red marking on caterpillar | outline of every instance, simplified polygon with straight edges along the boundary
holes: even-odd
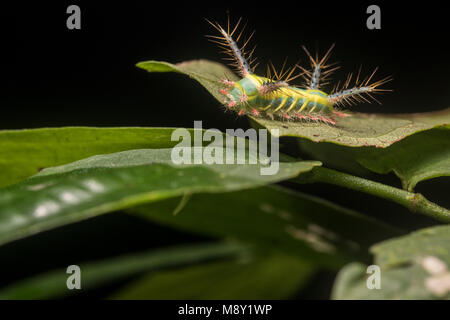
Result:
[[[234,85],[234,82],[227,79],[221,79],[221,82],[225,85],[229,87],[234,87],[235,83]]]
[[[328,63],[334,43],[320,60],[317,54],[314,58],[304,46],[303,48],[309,59],[311,65],[309,69],[296,65],[290,68],[285,68],[286,60],[279,72],[272,64],[267,66],[267,73],[265,77],[255,75],[256,60],[253,56],[255,47],[250,50],[247,46],[254,33],[244,41],[240,47],[237,43],[243,38],[243,29],[237,33],[241,20],[240,18],[235,27],[231,28],[229,19],[226,30],[217,23],[208,22],[219,32],[221,36],[208,36],[212,42],[216,43],[231,57],[232,65],[242,78],[237,82],[226,79],[220,79],[225,88],[219,91],[228,98],[227,106],[242,115],[247,114],[255,116],[260,116],[272,119],[276,118],[289,121],[310,121],[321,122],[332,125],[337,123],[336,119],[351,116],[335,109],[345,105],[353,105],[360,102],[378,101],[370,94],[390,91],[379,87],[392,80],[389,76],[372,83],[376,68],[368,78],[360,78],[361,67],[355,78],[351,73],[342,85],[338,84],[333,87],[330,94],[322,91],[322,87],[327,83],[331,74],[340,68],[333,63]],[[302,88],[291,84],[290,81],[300,77],[306,80]],[[236,41],[233,39],[236,34]]]
[[[282,117],[287,120],[291,119],[291,115],[290,117],[287,113],[282,113]]]
[[[339,117],[345,117],[343,118],[348,117],[351,115],[342,112],[336,111],[335,110],[334,115],[335,115]]]
[[[261,115],[260,114],[260,112],[256,109],[252,109],[252,115],[257,116]]]

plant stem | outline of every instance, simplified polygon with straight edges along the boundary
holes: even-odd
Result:
[[[410,211],[428,216],[443,222],[450,223],[450,210],[442,207],[428,200],[420,193],[413,193],[380,183],[322,167],[316,167],[311,171],[301,175],[293,180],[300,183],[310,183],[321,182],[341,186],[346,188],[363,192],[395,202],[409,209]]]

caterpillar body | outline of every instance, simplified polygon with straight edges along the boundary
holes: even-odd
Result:
[[[371,94],[383,91],[390,91],[378,87],[392,80],[390,76],[375,82],[371,81],[377,69],[373,71],[371,75],[361,80],[360,77],[361,67],[355,78],[354,86],[349,86],[353,77],[351,73],[342,85],[336,84],[330,94],[321,90],[332,73],[340,67],[333,64],[326,64],[334,46],[334,43],[320,61],[317,55],[314,59],[305,47],[302,47],[308,55],[312,68],[308,70],[298,65],[285,69],[285,62],[279,73],[272,64],[267,66],[267,73],[265,77],[259,76],[254,73],[256,58],[252,58],[256,47],[248,51],[246,48],[253,35],[253,32],[240,48],[237,44],[242,37],[243,29],[234,41],[233,37],[241,21],[241,18],[231,31],[229,19],[227,31],[217,23],[213,23],[207,20],[214,28],[218,30],[221,36],[208,36],[211,41],[219,45],[229,57],[238,74],[242,77],[239,81],[221,80],[224,87],[219,91],[224,95],[226,108],[236,111],[239,116],[247,114],[257,117],[262,117],[295,121],[308,121],[323,122],[335,126],[338,117],[346,117],[350,114],[339,111],[339,107],[348,104],[352,105],[358,102],[370,102],[369,98],[378,102]],[[302,88],[291,84],[289,82],[301,76],[306,82]],[[298,68],[301,73],[294,74]]]

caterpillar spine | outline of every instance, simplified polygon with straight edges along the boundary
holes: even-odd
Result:
[[[271,62],[267,67],[267,73],[265,77],[256,75],[254,71],[257,65],[256,60],[253,56],[256,46],[251,49],[247,48],[254,31],[245,41],[241,47],[237,43],[241,41],[245,25],[239,33],[240,18],[234,28],[230,28],[230,20],[228,19],[227,29],[222,28],[220,24],[207,20],[220,34],[220,36],[206,36],[215,43],[228,55],[227,60],[231,60],[231,64],[242,78],[235,82],[228,79],[221,79],[224,88],[219,91],[225,96],[225,105],[230,109],[236,111],[239,116],[247,114],[257,117],[262,117],[295,121],[309,121],[322,122],[332,125],[337,124],[337,118],[350,116],[349,114],[339,111],[340,107],[365,102],[378,101],[370,94],[390,90],[378,88],[393,79],[390,76],[375,82],[371,82],[378,68],[368,77],[360,81],[360,68],[353,86],[351,86],[352,75],[351,73],[341,87],[338,83],[329,94],[320,89],[327,84],[330,75],[340,67],[333,64],[327,64],[334,47],[334,43],[320,60],[317,54],[314,59],[305,47],[303,47],[311,64],[310,71],[297,64],[285,70],[286,60],[279,72]],[[302,88],[289,83],[300,76],[306,81]],[[298,70],[301,70],[298,74],[293,74]],[[237,34],[236,41],[232,38]]]

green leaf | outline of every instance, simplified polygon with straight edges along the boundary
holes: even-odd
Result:
[[[139,62],[136,66],[150,72],[175,72],[184,74],[196,80],[212,94],[217,100],[222,101],[224,96],[218,91],[224,87],[220,80],[224,78],[234,81],[239,80],[235,74],[228,68],[222,64],[206,60],[193,60],[176,64],[166,63],[168,62],[152,61]]]
[[[356,160],[365,167],[377,173],[387,173],[392,171],[401,179],[403,187],[409,191],[412,191],[418,182],[429,179],[444,176],[450,176],[450,127],[431,130],[425,132],[419,133],[397,143],[386,149],[378,150],[371,149],[366,152],[362,151]]]
[[[450,176],[450,127],[434,129],[418,133],[412,136],[406,138],[385,149],[370,147],[353,148],[340,146],[329,143],[316,144],[303,139],[300,143],[302,150],[314,158],[320,160],[329,165],[338,169],[344,169],[348,171],[361,174],[363,167],[380,174],[386,174],[393,171],[401,180],[404,189],[412,191],[418,182],[429,179],[444,176]]]
[[[438,226],[420,230],[399,238],[385,241],[375,245],[372,247],[371,251],[375,256],[375,263],[385,267],[389,267],[403,264],[411,262],[418,258],[431,255],[435,256],[449,264],[450,264],[450,226],[446,225],[447,226]]]
[[[306,284],[315,269],[305,261],[298,258],[278,253],[266,253],[258,256],[254,255],[238,260],[225,261],[185,267],[174,270],[165,270],[154,272],[126,286],[112,296],[113,299],[169,299],[173,300],[184,299],[197,299],[204,300],[227,299],[285,299],[290,297]]]
[[[450,226],[438,226],[421,230],[412,234],[380,243],[372,247],[371,251],[375,256],[374,264],[379,265],[381,272],[381,289],[368,289],[366,284],[369,274],[366,273],[366,266],[356,263],[348,265],[341,270],[334,285],[333,294],[333,299],[450,299]]]
[[[191,193],[202,192],[212,193],[238,190],[255,187],[292,178],[317,166],[319,162],[304,161],[279,163],[279,171],[273,175],[261,175],[260,170],[270,164],[252,164],[174,165],[171,160],[171,149],[143,149],[96,156],[58,167],[45,170],[40,174],[15,185],[0,190],[0,243],[6,242],[28,236],[45,230],[105,213],[131,207],[136,205]]]
[[[277,135],[274,129],[279,130],[278,136],[290,136],[310,139],[315,142],[331,142],[336,144],[355,147],[360,146],[373,146],[385,148],[406,137],[415,133],[437,127],[450,125],[450,108],[441,111],[418,114],[400,114],[396,115],[352,113],[351,117],[340,119],[336,126],[330,126],[322,123],[288,122],[277,121],[259,118],[251,118],[256,122],[270,131],[273,135]],[[220,80],[225,75],[232,80],[238,80],[227,67],[217,63],[205,60],[196,60],[179,63],[174,65],[166,62],[150,61],[137,63],[137,66],[150,72],[176,72],[185,74],[198,81],[218,100],[222,103],[223,97],[219,91],[222,87]]]
[[[230,258],[247,254],[248,248],[242,245],[236,244],[220,244],[213,244],[188,245],[181,247],[168,248],[113,258],[102,261],[79,263],[81,274],[81,287],[83,291],[92,289],[141,273],[164,268],[181,266],[220,258]],[[60,298],[77,292],[77,290],[69,290],[66,285],[69,275],[65,269],[56,270],[27,279],[21,281],[4,288],[0,289],[0,300],[31,299],[39,299]]]
[[[381,269],[381,289],[369,289],[367,285],[368,277],[372,275],[366,271],[368,266],[358,263],[353,263],[346,266],[341,270],[336,279],[332,294],[332,298],[336,300],[420,300],[433,298],[432,294],[425,289],[423,284],[427,275],[425,271],[417,264],[399,267],[394,269],[386,270]]]
[[[379,148],[385,148],[409,136],[418,132],[428,130],[437,127],[442,127],[450,125],[450,108],[437,112],[432,112],[417,114],[400,114],[396,115],[352,113],[352,116],[340,120],[336,126],[330,126],[319,123],[290,122],[290,123],[254,118],[253,120],[265,127],[272,133],[275,128],[279,130],[279,136],[288,136],[306,138],[316,142],[329,142],[350,147],[373,146]]]
[[[304,153],[303,157],[320,160],[326,167],[336,169],[334,170],[342,171],[362,177],[369,176],[371,172],[356,160],[356,155],[359,150],[373,148],[376,150],[383,150],[383,149],[372,147],[348,147],[339,145],[332,143],[321,142],[321,143],[314,142],[310,140],[302,138],[303,139],[298,139],[298,143],[302,152]]]
[[[257,245],[265,249],[275,249],[328,268],[335,268],[358,257],[366,256],[368,246],[380,240],[399,235],[399,231],[375,220],[318,198],[276,187],[271,186],[223,194],[195,194],[176,215],[171,214],[179,204],[179,199],[172,199],[133,208],[127,211],[166,226],[177,228],[185,231],[198,233],[203,235],[236,239],[240,241]]]
[[[44,168],[60,165],[95,155],[144,148],[170,148],[179,142],[172,142],[170,137],[175,128],[109,128],[75,127],[65,127],[63,128],[50,128],[0,131],[0,148],[1,152],[0,163],[0,187],[15,183],[37,173]]]

